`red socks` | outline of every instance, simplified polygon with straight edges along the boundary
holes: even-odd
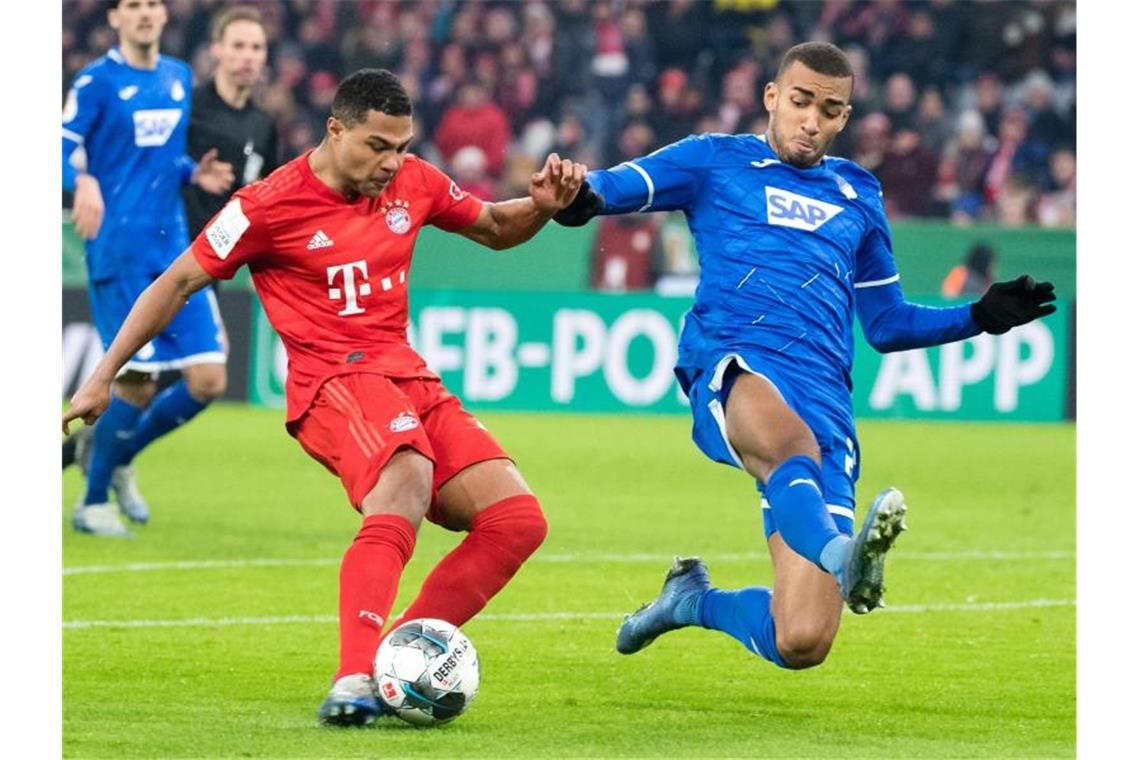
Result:
[[[418,595],[391,627],[398,625],[406,620],[428,617],[442,619],[459,626],[472,619],[510,579],[524,562],[541,544],[547,533],[547,524],[536,497],[528,494],[506,498],[476,514],[470,532],[458,546],[441,560],[426,578]]]
[[[365,517],[361,529],[343,557],[340,573],[340,664],[335,679],[353,673],[372,673],[374,656],[380,640],[380,632],[395,600],[400,576],[414,549],[416,537],[414,528],[406,518],[392,514],[379,514]]]

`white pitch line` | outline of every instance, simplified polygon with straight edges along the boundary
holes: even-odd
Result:
[[[76,630],[102,628],[158,628],[217,627],[243,625],[332,624],[337,622],[337,617],[332,615],[310,616],[204,618],[191,618],[175,620],[78,620],[63,621],[64,630]],[[884,608],[877,614],[892,613],[975,612],[1020,610],[1025,609],[1075,606],[1076,601],[1072,599],[1034,599],[1036,600],[972,603],[949,603],[898,605]],[[556,611],[539,613],[491,613],[478,615],[478,621],[507,622],[535,622],[571,620],[622,619],[626,613],[618,612],[580,612]]]
[[[317,559],[246,559],[224,560],[191,560],[63,567],[63,576],[94,574],[167,571],[288,567],[339,566],[340,558]],[[1019,561],[1072,559],[1075,555],[1072,551],[1057,550],[1036,552],[975,551],[953,552],[896,552],[891,555],[891,559],[919,561]],[[529,563],[603,562],[614,563],[670,562],[674,555],[655,553],[566,553],[562,554],[540,554],[530,558]],[[767,552],[748,552],[704,555],[705,562],[739,562],[765,560],[768,556]]]

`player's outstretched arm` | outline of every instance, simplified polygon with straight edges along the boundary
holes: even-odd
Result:
[[[897,280],[873,286],[856,289],[856,308],[866,338],[875,349],[884,353],[939,345],[969,338],[984,332],[997,335],[1056,311],[1052,282],[1037,283],[1025,274],[1015,280],[992,285],[978,302],[958,306],[934,307],[915,304],[906,301]]]
[[[73,396],[62,418],[62,429],[66,435],[71,421],[81,419],[90,426],[109,406],[111,383],[125,363],[144,345],[163,329],[174,317],[193,293],[209,284],[213,280],[201,267],[190,251],[186,250],[139,296],[112,343],[90,377]]]
[[[528,240],[558,212],[571,204],[583,183],[587,167],[551,153],[548,157],[541,171],[532,175],[529,190],[529,196],[496,203],[485,203],[482,211],[473,223],[458,232],[466,237],[495,250],[510,248]]]

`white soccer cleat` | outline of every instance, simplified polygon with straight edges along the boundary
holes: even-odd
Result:
[[[901,492],[893,488],[886,488],[877,495],[870,508],[862,529],[850,544],[850,550],[840,581],[841,593],[849,608],[857,614],[867,614],[877,608],[882,608],[886,606],[882,599],[884,591],[884,564],[885,556],[900,533],[907,529],[905,518],[907,508]]]
[[[74,510],[72,523],[75,530],[94,535],[110,537],[129,537],[133,535],[123,523],[115,506],[109,503],[80,505]]]
[[[149,509],[138,488],[134,468],[129,465],[123,465],[113,470],[110,486],[116,497],[120,510],[130,521],[140,524],[146,524],[149,519]]]

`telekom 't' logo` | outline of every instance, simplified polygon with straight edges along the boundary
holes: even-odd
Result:
[[[327,267],[328,282],[329,288],[328,293],[330,299],[337,300],[344,299],[345,307],[337,314],[343,316],[363,313],[364,309],[359,304],[357,298],[369,295],[372,289],[367,281],[368,275],[366,262],[362,260],[341,265]],[[343,287],[333,287],[343,280]],[[356,279],[358,272],[360,282]]]

